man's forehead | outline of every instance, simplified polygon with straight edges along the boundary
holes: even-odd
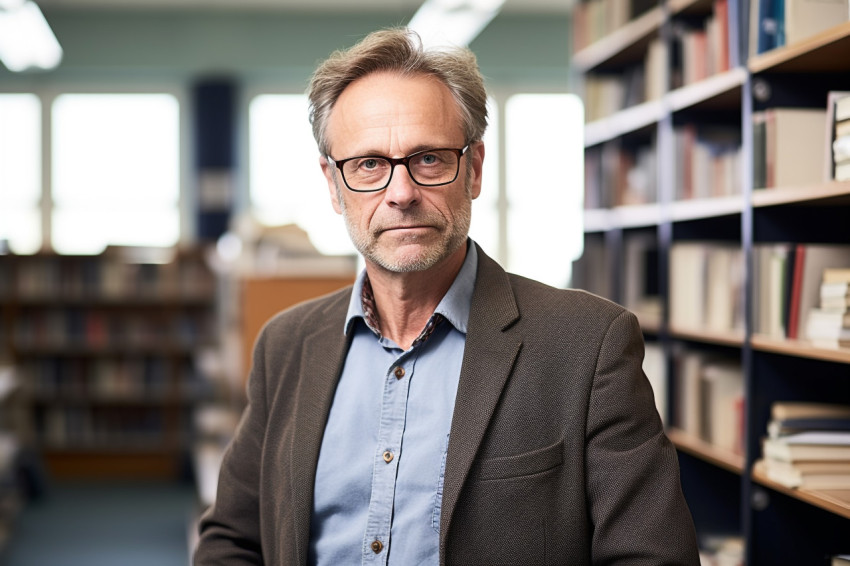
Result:
[[[398,74],[385,72],[367,75],[350,84],[339,97],[330,114],[328,124],[328,139],[332,147],[341,144],[347,146],[355,145],[358,151],[374,151],[395,143],[428,146],[434,144],[463,143],[463,130],[457,105],[448,88],[436,78],[426,75],[403,76]]]

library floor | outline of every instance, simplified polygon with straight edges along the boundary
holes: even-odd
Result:
[[[9,544],[0,561],[3,566],[185,566],[189,563],[188,543],[190,526],[197,511],[197,499],[194,484],[152,483],[139,484],[119,483],[64,483],[49,486],[41,497],[29,503],[18,518]]]

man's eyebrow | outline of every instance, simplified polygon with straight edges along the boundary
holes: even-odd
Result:
[[[423,151],[442,148],[453,147],[449,144],[443,143],[437,143],[435,144],[418,144],[402,155],[397,157],[388,155],[382,151],[369,149],[370,150],[364,150],[360,152],[344,158],[345,159],[359,157],[372,157],[395,158],[401,158]]]

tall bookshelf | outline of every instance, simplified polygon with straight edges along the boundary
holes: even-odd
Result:
[[[621,2],[631,7],[627,15],[611,13],[611,2],[600,0],[579,2],[574,13],[575,41],[572,65],[580,76],[590,119],[585,127],[586,174],[585,255],[574,267],[575,284],[624,304],[638,315],[648,344],[662,348],[666,359],[667,406],[661,408],[670,437],[679,451],[683,486],[702,542],[707,546],[719,537],[732,536],[743,542],[746,564],[827,564],[830,555],[850,552],[850,491],[817,491],[785,488],[753,470],[753,464],[760,456],[771,404],[779,400],[822,401],[850,404],[850,350],[819,348],[805,341],[771,337],[758,332],[754,312],[764,288],[756,273],[755,250],[764,244],[850,244],[850,182],[824,182],[759,189],[753,187],[753,113],[772,107],[825,107],[828,90],[850,90],[850,23],[842,23],[792,44],[749,56],[750,13],[757,14],[748,0],[674,0]],[[743,377],[743,405],[728,417],[741,419],[742,443],[737,449],[721,448],[687,429],[678,416],[683,409],[687,357],[694,355],[738,363]],[[719,284],[727,293],[700,313],[683,313],[683,306],[701,299],[681,293],[684,286],[708,294]],[[694,61],[693,40],[706,52],[713,36],[726,51],[727,63]],[[701,143],[712,151],[711,182],[690,173],[706,155]],[[684,250],[699,246],[708,251],[694,261]],[[727,28],[718,32],[708,21],[725,19]],[[705,29],[707,38],[693,39],[693,30]]]
[[[184,473],[192,433],[191,408],[208,394],[209,389],[196,364],[196,351],[215,342],[215,280],[199,250],[112,248],[97,256],[71,256],[48,253],[0,256],[0,268],[6,283],[0,287],[4,346],[14,363],[34,434],[34,443],[52,477],[97,478],[144,477],[174,478]]]

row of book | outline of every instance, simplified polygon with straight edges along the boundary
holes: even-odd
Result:
[[[691,84],[730,69],[729,4],[728,0],[714,0],[711,15],[695,24],[687,20],[678,21],[674,28],[673,58],[675,70],[671,79],[673,88]],[[680,64],[675,66],[677,59]]]
[[[850,92],[840,91],[829,91],[824,107],[810,108],[777,107],[753,112],[753,188],[800,187],[816,185],[835,180],[850,180]]]
[[[582,2],[577,2],[572,13],[573,36],[573,51],[576,52],[609,35],[652,7],[657,3],[652,0],[591,0]]]
[[[158,356],[146,356],[138,358],[108,359],[59,359],[47,357],[23,361],[19,364],[19,370],[30,398],[36,400],[40,399],[52,401],[63,398],[76,402],[82,399],[89,401],[132,400],[161,400],[177,394],[186,395],[189,389],[197,389],[201,380],[191,363],[187,361],[176,366],[173,360]]]
[[[726,196],[741,193],[741,136],[739,127],[705,126],[699,127],[691,123],[674,128],[675,152],[675,198],[680,200]]]
[[[744,423],[744,383],[742,366],[739,360],[714,356],[694,350],[683,350],[674,357],[674,383],[673,426],[689,435],[730,453],[743,454]]]
[[[754,266],[754,288],[761,290],[755,297],[753,319],[756,333],[780,339],[816,339],[823,344],[831,338],[822,331],[823,326],[838,327],[821,320],[823,316],[841,319],[834,312],[845,312],[839,296],[844,285],[842,279],[850,265],[850,245],[830,244],[800,244],[779,243],[758,245],[753,248]]]
[[[786,45],[791,45],[850,19],[850,8],[847,0],[750,0],[750,56]]]
[[[5,282],[0,285],[0,297],[13,297],[18,300],[51,298],[71,299],[123,300],[145,298],[213,298],[215,290],[215,278],[200,259],[173,261],[166,263],[138,263],[100,256],[82,257],[42,256],[36,257],[8,256],[0,259],[0,278]]]
[[[34,347],[58,347],[80,346],[97,349],[128,347],[190,347],[211,339],[214,334],[214,318],[210,313],[204,312],[195,313],[179,312],[160,317],[154,317],[144,312],[110,312],[80,309],[46,309],[30,313],[17,319],[13,331],[14,345],[19,348]]]
[[[762,457],[756,464],[756,469],[769,479],[791,488],[802,488],[819,490],[850,489],[850,405],[806,402],[774,402],[772,406],[763,447]]]
[[[708,331],[722,333],[740,333],[743,337],[744,319],[743,299],[744,271],[744,258],[742,248],[732,244],[701,242],[677,242],[671,247],[670,256],[669,286],[670,292],[669,306],[671,327],[677,330]]]
[[[36,433],[42,445],[55,449],[81,449],[85,448],[126,450],[131,449],[163,449],[166,445],[166,415],[161,408],[132,409],[124,407],[92,411],[80,408],[66,406],[48,408],[35,412],[35,421]]]
[[[598,147],[588,149],[585,154],[585,208],[590,209],[655,202],[657,198],[657,151],[654,143],[628,147],[618,140],[603,144]]]
[[[805,329],[806,338],[816,345],[829,348],[840,347],[850,347],[850,268],[828,268],[824,270],[822,282],[819,289],[820,293],[819,306],[808,311]]]

